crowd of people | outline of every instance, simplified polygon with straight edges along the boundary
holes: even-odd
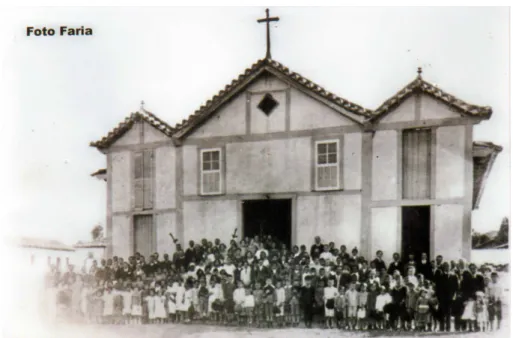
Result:
[[[307,328],[315,326],[353,330],[480,331],[499,329],[501,324],[503,292],[498,273],[486,265],[478,267],[463,260],[446,262],[439,254],[432,262],[424,252],[419,258],[411,254],[403,260],[398,253],[393,253],[393,261],[388,264],[383,261],[383,251],[377,251],[374,259],[368,260],[361,256],[356,247],[349,253],[343,244],[339,249],[333,242],[323,243],[317,236],[309,250],[304,244],[291,249],[269,236],[240,239],[234,237],[227,246],[218,239],[211,241],[203,238],[200,243],[190,241],[185,251],[175,239],[176,250],[172,256],[155,253],[145,257],[139,253],[125,259],[116,256],[98,261],[90,257],[77,270],[73,265],[61,266],[61,261],[50,262],[46,280],[48,315],[71,320],[108,324],[201,323],[255,327],[295,327],[303,325]]]

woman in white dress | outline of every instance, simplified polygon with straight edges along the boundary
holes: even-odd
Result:
[[[184,313],[185,321],[187,323],[191,321],[189,309],[193,306],[193,296],[194,298],[193,291],[193,287],[191,284],[187,283],[185,288],[186,290],[184,294],[184,300],[182,304],[183,309]]]
[[[109,323],[111,322],[113,314],[114,302],[114,295],[111,286],[108,286],[106,290],[103,295],[104,306],[103,307],[103,314],[104,322]]]
[[[132,295],[133,291],[130,287],[126,287],[128,288],[122,292],[123,304],[123,311],[122,313],[125,320],[125,323],[131,323],[132,321],[131,315],[132,313]]]

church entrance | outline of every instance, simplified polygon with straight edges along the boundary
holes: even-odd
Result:
[[[430,206],[409,206],[407,207],[402,207],[402,255],[403,259],[407,260],[407,255],[411,253],[415,254],[415,259],[419,259],[422,253],[427,253],[428,257],[430,256]]]
[[[271,235],[280,242],[285,244],[290,248],[291,240],[292,206],[292,199],[265,199],[263,200],[245,200],[242,202],[243,224],[243,237],[249,237]]]

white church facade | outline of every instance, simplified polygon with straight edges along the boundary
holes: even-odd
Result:
[[[173,127],[144,109],[132,114],[106,136],[90,144],[106,155],[106,170],[96,175],[104,177],[107,184],[107,255],[128,256],[138,252],[147,255],[153,252],[172,253],[175,248],[169,232],[181,241],[219,238],[228,243],[235,229],[240,237],[264,233],[274,235],[289,245],[312,243],[314,236],[351,248],[356,247],[369,258],[380,248],[388,260],[394,252],[440,254],[448,258],[470,258],[471,242],[471,213],[477,206],[493,161],[502,148],[491,143],[474,142],[473,126],[491,117],[492,108],[469,104],[447,93],[423,79],[420,71],[415,79],[375,110],[366,109],[335,95],[270,58],[265,58],[257,62],[182,123]]]

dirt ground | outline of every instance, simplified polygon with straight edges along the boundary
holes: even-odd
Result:
[[[384,331],[374,332],[364,331],[354,332],[335,330],[313,329],[255,329],[228,328],[224,327],[197,325],[182,325],[164,324],[162,325],[144,325],[140,326],[124,325],[81,326],[61,325],[51,328],[28,328],[24,333],[5,337],[30,337],[67,338],[71,337],[78,338],[132,338],[147,337],[158,338],[162,337],[197,338],[237,338],[241,337],[264,338],[289,338],[294,337],[298,338],[331,337],[375,337],[392,336],[409,337],[413,336],[430,337],[442,336],[475,338],[482,337],[509,337],[509,330],[505,327],[500,331],[494,332],[457,334],[429,333],[398,332]]]

